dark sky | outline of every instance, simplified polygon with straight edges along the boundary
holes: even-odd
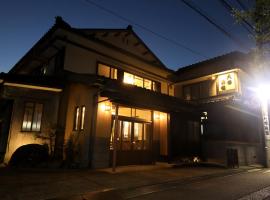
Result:
[[[127,18],[175,41],[203,54],[205,57],[194,54],[174,44],[162,39],[151,33],[133,25],[133,29],[159,58],[166,65],[170,68],[174,69],[236,50],[246,51],[249,49],[242,49],[235,43],[229,39],[203,18],[189,8],[180,0],[92,0],[100,5],[109,9]],[[88,3],[84,0],[2,0],[0,6],[0,71],[7,72],[35,43],[54,23],[54,17],[59,15],[73,27],[88,28],[125,28],[129,23],[110,14]],[[236,37],[240,38],[249,48],[253,47],[252,39],[248,36],[248,32],[241,26],[235,23],[231,15],[222,5],[219,0],[193,0],[195,3],[217,22]],[[235,0],[226,0],[236,6],[238,6]]]

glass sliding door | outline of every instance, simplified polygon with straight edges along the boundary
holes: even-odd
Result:
[[[117,142],[117,160],[118,164],[142,164],[142,163],[146,164],[148,160],[151,160],[150,153],[151,127],[151,123],[147,122],[132,121],[121,119],[120,116],[118,121]],[[113,140],[115,128],[115,120],[113,120],[112,130],[111,135],[111,142],[110,149],[113,150]],[[142,161],[145,160],[146,162]]]

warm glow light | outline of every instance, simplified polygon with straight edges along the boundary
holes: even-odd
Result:
[[[155,112],[154,115],[154,119],[157,120],[164,120],[166,117],[166,113],[159,112]]]
[[[124,78],[123,82],[128,84],[132,84],[133,86],[134,82],[134,75],[133,75],[129,73],[124,72]]]
[[[214,80],[217,78],[214,76],[212,76],[211,79]]]
[[[231,73],[222,74],[218,76],[218,91],[221,92],[233,90],[237,89],[236,88],[235,73],[231,72]]]
[[[163,120],[165,118],[165,114],[160,113],[160,120]]]
[[[108,111],[106,112],[111,111],[111,104],[107,102],[108,103],[102,103],[101,106],[102,111]]]
[[[116,107],[113,105],[112,104],[111,113],[113,115],[117,114],[116,113]]]
[[[156,112],[154,114],[154,118],[155,120],[159,120],[160,118],[160,114]]]
[[[24,84],[12,83],[5,82],[4,85],[9,86],[18,87],[30,89],[43,90],[55,92],[60,92],[63,90],[58,88],[45,87],[41,86],[29,85]]]

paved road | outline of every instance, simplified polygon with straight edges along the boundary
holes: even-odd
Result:
[[[176,184],[169,187],[162,188],[162,186],[153,188],[153,191],[146,189],[145,188],[145,192],[141,192],[142,196],[138,193],[136,198],[134,195],[129,197],[126,193],[127,198],[135,200],[155,200],[159,199],[182,200],[180,199],[188,200],[192,200],[196,199],[201,200],[233,200],[242,198],[243,199],[265,199],[269,195],[270,197],[270,169],[266,170],[251,170],[244,173],[213,178],[202,180],[192,181],[191,183],[183,184]],[[254,196],[246,196],[252,192]],[[253,192],[260,191],[256,193]],[[144,191],[142,187],[142,191]],[[261,189],[266,188],[263,190]]]

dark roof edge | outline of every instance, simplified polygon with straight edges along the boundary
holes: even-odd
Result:
[[[159,62],[158,66],[157,63],[155,66],[170,72],[171,73],[172,73],[176,72],[166,67],[160,60],[147,46],[142,40],[133,30],[131,25],[128,25],[126,29],[84,29],[74,28],[72,27],[59,16],[56,16],[55,19],[55,24],[38,40],[28,51],[9,71],[8,73],[12,73],[16,72],[25,59],[27,57],[43,42],[51,35],[58,29],[56,28],[62,28],[66,30],[72,31],[87,30],[112,30],[123,31],[132,32],[134,35],[145,47],[154,57]]]
[[[182,72],[184,72],[192,69],[200,65],[201,65],[213,62],[217,60],[228,56],[235,55],[246,55],[248,54],[238,51],[234,51],[221,55],[205,60],[199,62],[186,66],[183,67],[178,69],[175,73],[177,75],[178,75]]]
[[[118,29],[112,28],[88,28],[71,28],[74,30],[78,31],[82,30],[97,31],[122,31],[131,32],[143,45],[154,57],[158,62],[159,65],[154,65],[156,66],[160,66],[160,68],[168,71],[172,73],[175,72],[175,71],[168,68],[153,52],[145,43],[133,30],[132,26],[130,25],[128,25],[126,29],[116,28]]]
[[[51,35],[55,32],[57,28],[66,28],[70,29],[71,27],[70,25],[63,20],[60,16],[56,16],[55,19],[55,24],[39,39],[28,51],[14,66],[10,69],[8,73],[14,73],[19,68],[21,63],[23,62],[25,58],[31,54],[34,50],[35,49]]]

